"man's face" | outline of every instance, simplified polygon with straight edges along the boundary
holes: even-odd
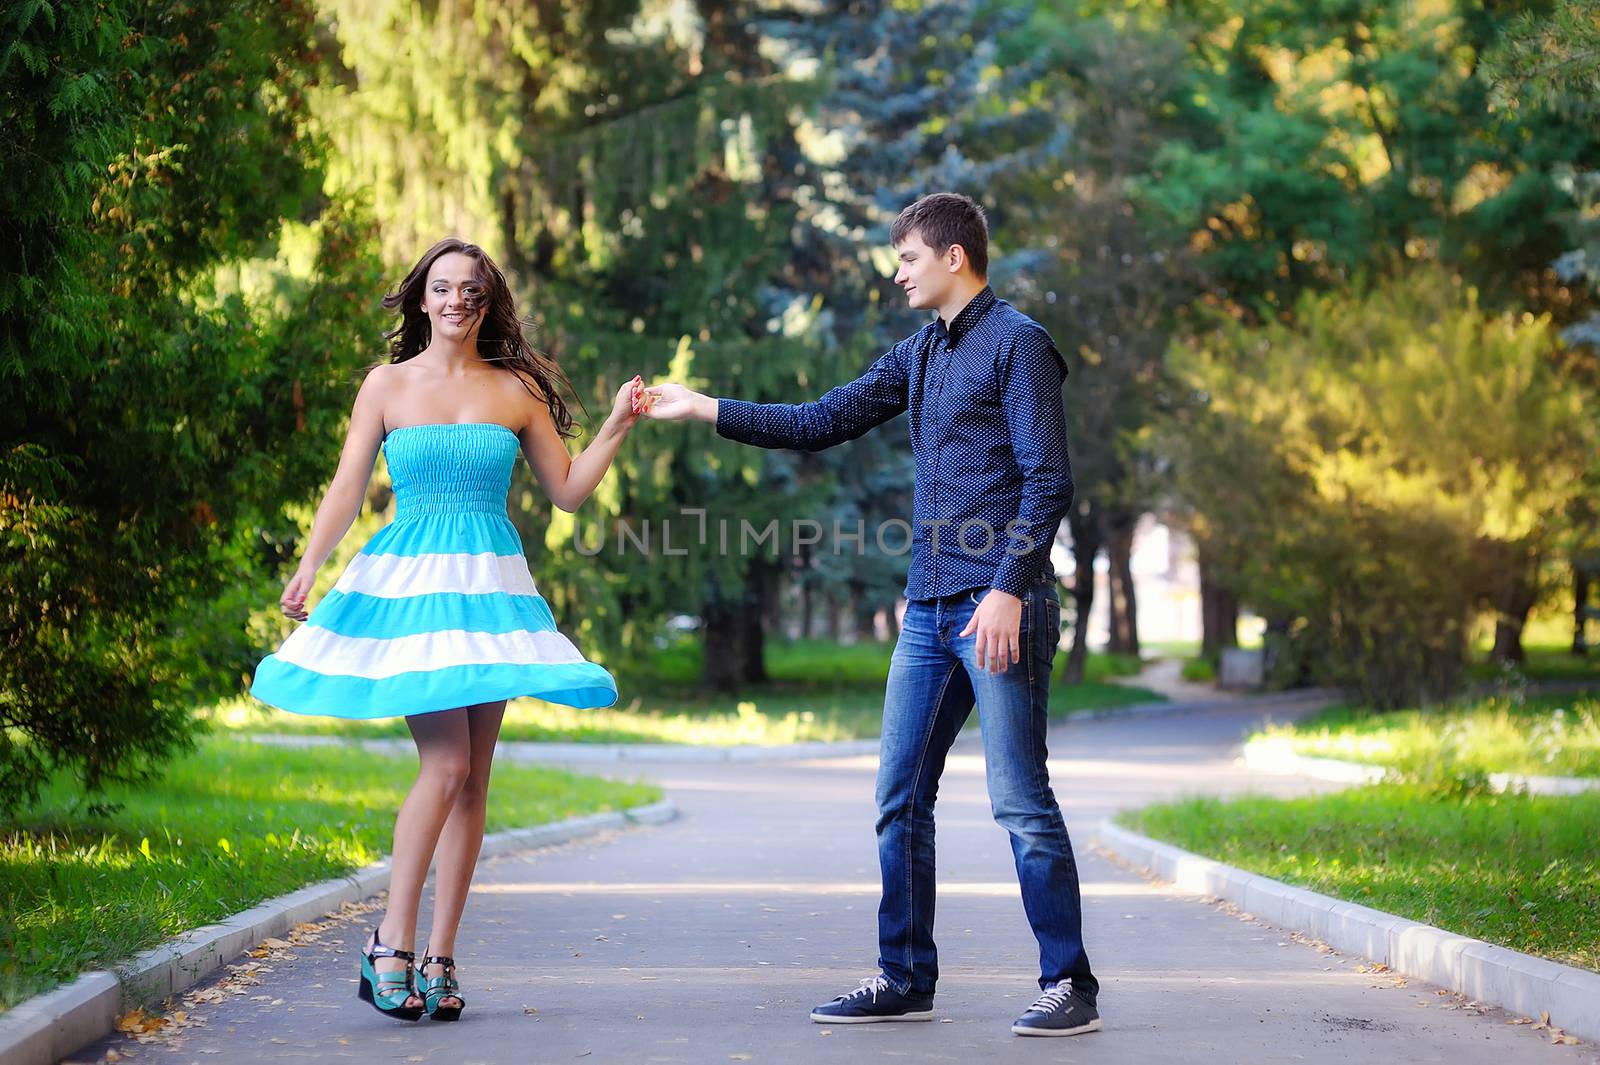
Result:
[[[914,230],[895,248],[900,261],[894,282],[905,292],[910,308],[919,310],[934,309],[942,305],[954,282],[956,274],[950,263],[950,250],[941,256],[925,242],[919,231]]]

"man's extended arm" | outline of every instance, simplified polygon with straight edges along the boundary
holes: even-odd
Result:
[[[714,422],[720,436],[761,447],[818,451],[860,436],[906,410],[910,390],[904,342],[883,355],[858,379],[833,389],[816,401],[799,404],[757,403],[731,399],[713,399],[672,384],[649,389],[655,398],[650,416],[665,420],[688,418]]]

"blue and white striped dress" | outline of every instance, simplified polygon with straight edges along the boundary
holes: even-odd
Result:
[[[389,431],[383,444],[396,496],[396,518],[369,541],[310,615],[256,671],[251,691],[262,702],[297,713],[362,719],[428,713],[525,695],[584,709],[611,705],[618,699],[615,681],[604,668],[588,661],[558,629],[548,605],[537,590],[506,507],[512,469],[519,450],[518,437],[504,426],[488,423],[423,424]]]

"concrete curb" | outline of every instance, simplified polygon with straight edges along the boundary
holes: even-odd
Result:
[[[1408,976],[1429,982],[1524,1016],[1537,1018],[1548,1011],[1550,1024],[1585,1040],[1600,1042],[1600,975],[1535,957],[1270,879],[1162,843],[1106,821],[1099,826],[1097,841],[1108,850],[1184,890],[1224,899],[1266,923],[1301,932],[1344,952],[1362,955]]]
[[[1336,759],[1296,754],[1288,742],[1280,739],[1264,739],[1246,743],[1243,754],[1244,764],[1251,769],[1281,775],[1300,775],[1328,781],[1354,783],[1374,783],[1383,780],[1388,771],[1387,767]],[[1489,784],[1496,792],[1525,791],[1530,794],[1565,796],[1600,790],[1600,778],[1584,778],[1494,773],[1489,775]]]
[[[127,1007],[154,1003],[187,989],[242,952],[269,937],[282,936],[296,926],[326,914],[345,903],[363,900],[387,888],[390,866],[384,861],[267,901],[216,924],[201,927],[134,957],[115,971],[100,970],[84,974],[66,986],[27,1000],[0,1017],[0,1060],[9,1065],[52,1065],[113,1031],[116,1017]],[[597,814],[546,825],[486,835],[479,859],[561,843],[628,826],[664,824],[678,816],[672,801],[666,800],[618,813]]]

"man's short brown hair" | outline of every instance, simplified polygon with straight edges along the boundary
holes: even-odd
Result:
[[[980,205],[968,196],[948,192],[931,194],[904,208],[891,227],[891,246],[897,246],[916,232],[941,257],[953,245],[958,244],[964,249],[967,260],[976,276],[981,279],[987,279],[988,255],[988,231],[985,213]]]

